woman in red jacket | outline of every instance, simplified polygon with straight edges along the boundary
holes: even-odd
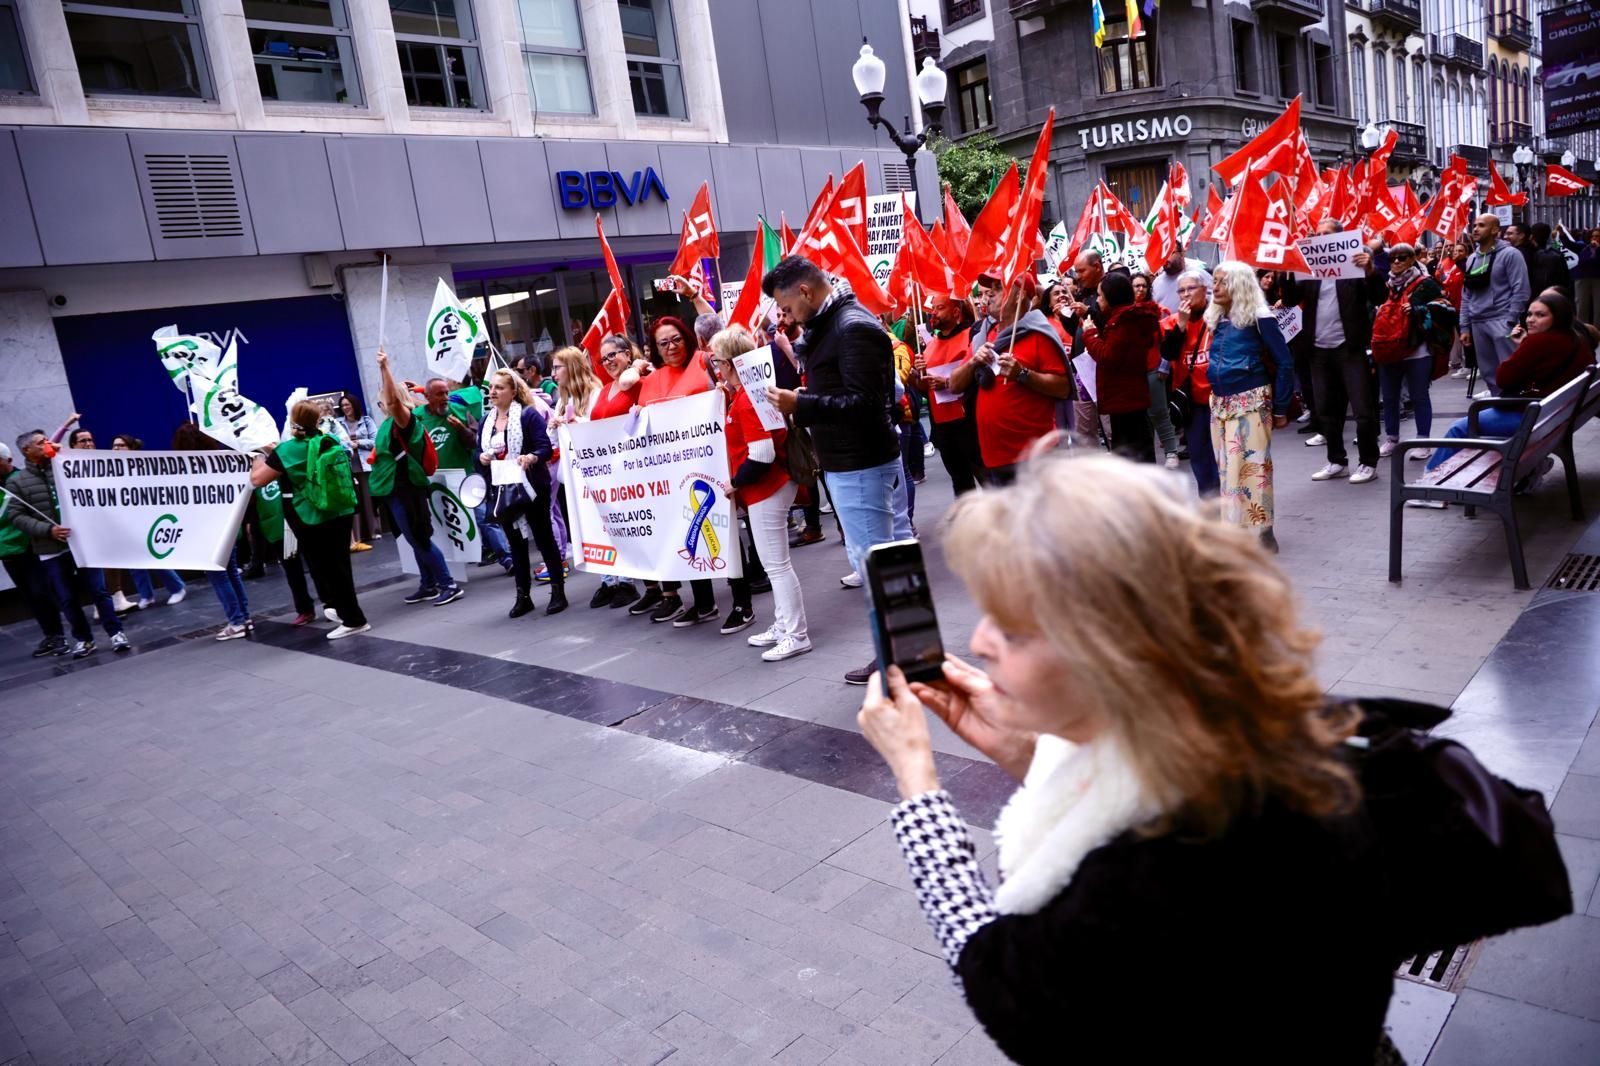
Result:
[[[1122,273],[1110,273],[1101,280],[1098,300],[1106,317],[1103,331],[1087,324],[1083,334],[1085,347],[1096,363],[1096,397],[1100,412],[1110,417],[1113,450],[1142,462],[1155,462],[1151,426],[1148,414],[1150,399],[1147,372],[1148,355],[1159,340],[1160,307],[1152,302],[1137,303],[1131,279]]]

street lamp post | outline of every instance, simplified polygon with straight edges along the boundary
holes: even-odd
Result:
[[[1512,160],[1517,172],[1520,189],[1528,194],[1528,203],[1524,210],[1525,219],[1531,215],[1531,207],[1538,190],[1531,183],[1535,155],[1529,147],[1520,145],[1513,151]]]
[[[905,155],[912,193],[917,202],[916,213],[921,217],[923,206],[918,190],[915,156],[928,140],[939,135],[946,107],[947,77],[930,56],[924,58],[922,67],[915,80],[917,95],[923,111],[924,130],[914,135],[909,128],[909,115],[906,119],[906,131],[902,133],[880,114],[887,71],[885,66],[864,38],[859,57],[852,68],[852,76],[870,125],[882,127],[892,142]]]

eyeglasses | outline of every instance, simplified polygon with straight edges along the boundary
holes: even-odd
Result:
[[[666,339],[658,340],[656,345],[660,348],[680,348],[684,346],[684,340],[680,337],[674,337]]]

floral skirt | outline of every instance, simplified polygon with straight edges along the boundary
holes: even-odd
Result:
[[[1258,530],[1270,529],[1274,522],[1272,472],[1270,445],[1272,429],[1271,388],[1265,386],[1230,396],[1213,395],[1211,399],[1211,430],[1214,450],[1219,469],[1222,516],[1225,521],[1244,528]]]

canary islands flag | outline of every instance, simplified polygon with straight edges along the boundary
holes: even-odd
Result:
[[[1101,6],[1100,0],[1091,0],[1092,17],[1094,32],[1093,38],[1096,48],[1103,47],[1105,36],[1104,16]]]

